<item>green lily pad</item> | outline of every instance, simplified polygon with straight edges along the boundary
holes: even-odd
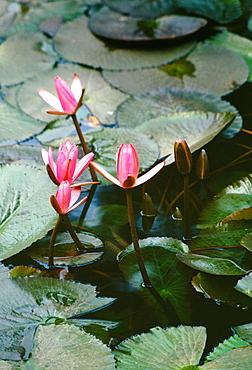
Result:
[[[241,16],[242,13],[240,1],[236,0],[204,0],[206,1],[198,0],[192,0],[189,2],[185,0],[146,0],[106,0],[105,3],[113,9],[125,14],[125,13],[135,17],[153,18],[165,14],[175,14],[184,11],[188,13],[197,14],[214,20],[220,23],[227,23]]]
[[[0,145],[12,145],[29,138],[34,135],[39,133],[46,127],[45,123],[39,121],[27,115],[20,110],[12,106],[5,102],[0,102]]]
[[[24,339],[29,335],[31,341],[33,336],[35,328],[40,324],[51,324],[63,322],[72,316],[95,310],[114,301],[112,298],[96,298],[96,288],[92,286],[73,282],[48,278],[34,277],[32,278],[4,279],[0,281],[0,294],[6,298],[0,302],[0,331],[1,329],[0,348],[1,358],[17,360],[20,359],[20,355],[26,351],[29,344]]]
[[[22,82],[42,71],[44,72],[47,70],[51,69],[56,61],[56,58],[46,52],[43,49],[48,41],[41,33],[20,32],[9,37],[0,45],[1,57],[0,67],[1,71],[0,82],[3,86],[15,84]],[[19,53],[21,49],[23,53]]]
[[[186,253],[184,254],[182,253],[177,256],[180,261],[191,267],[200,271],[205,272],[216,275],[244,275],[247,271],[242,268],[233,261],[225,258],[215,258],[203,255]]]
[[[252,252],[252,232],[248,233],[248,231],[246,228],[246,233],[243,237],[240,242],[240,244],[251,252]]]
[[[89,28],[96,35],[112,39],[127,41],[143,41],[157,39],[173,39],[185,36],[195,32],[208,23],[205,19],[193,17],[174,15],[165,16],[151,20],[145,20],[141,18],[126,16],[119,13],[111,11],[110,9],[105,7],[93,15],[89,20]],[[109,29],[107,26],[109,24]]]
[[[206,329],[200,326],[196,327],[184,326],[177,327],[179,328],[172,327],[164,329],[157,327],[151,329],[149,333],[137,335],[121,343],[114,352],[118,368],[118,369],[123,370],[136,368],[140,370],[151,369],[165,369],[169,370],[190,369],[196,369],[203,352],[206,341]]]
[[[125,100],[117,109],[117,121],[120,127],[137,127],[142,123],[151,119],[169,114],[175,113],[195,111],[210,112],[216,113],[229,111],[238,114],[237,110],[232,105],[218,97],[208,94],[201,93],[196,91],[188,91],[177,89],[164,88],[162,89],[154,90],[146,94],[133,96]],[[242,127],[242,119],[240,115],[237,115],[232,124],[223,134],[225,137],[231,137],[237,133]]]
[[[34,161],[40,164],[44,164],[43,163],[41,152],[41,147],[35,146],[25,146],[15,145],[13,146],[0,146],[0,164],[10,164],[11,162],[24,160],[27,161]]]
[[[91,263],[100,259],[103,253],[94,251],[90,252],[82,250],[83,251],[79,251],[71,237],[68,233],[62,233],[57,235],[56,240],[54,246],[54,261],[55,265],[60,266],[65,265],[70,266],[79,265],[83,265]],[[48,253],[50,237],[45,237],[37,242],[31,247],[27,251],[27,255],[36,260],[41,262],[48,263],[49,258]],[[89,234],[85,233],[79,233],[77,234],[84,248],[91,249],[95,249],[104,245],[101,240]]]
[[[86,116],[92,114],[102,123],[108,125],[115,124],[114,112],[118,105],[128,97],[128,95],[122,93],[111,87],[101,76],[99,72],[95,71],[90,71],[90,69],[71,64],[60,64],[57,68],[49,70],[48,71],[37,75],[33,78],[26,81],[22,86],[18,92],[18,104],[23,111],[35,118],[48,122],[54,121],[56,119],[60,116],[47,114],[46,111],[51,107],[40,98],[36,91],[41,88],[55,94],[54,77],[59,76],[63,78],[70,84],[75,73],[79,76],[85,89],[85,92],[83,102],[87,108],[82,112],[77,112],[77,115],[84,127]]]
[[[177,46],[158,49],[156,48],[149,50],[148,48],[134,49],[120,47],[116,47],[114,44],[110,45],[95,37],[88,28],[88,19],[83,16],[62,26],[54,39],[55,49],[62,57],[71,61],[91,66],[94,68],[99,68],[111,70],[136,69],[157,66],[173,61],[187,54],[194,47],[194,42],[188,42]]]
[[[251,56],[252,41],[247,38],[241,36],[233,33],[226,30],[222,30],[221,32],[217,33],[217,35],[213,36],[210,41],[212,44],[222,46],[238,54],[244,58],[250,69],[250,73],[248,79],[248,81],[252,81],[252,54]]]
[[[5,259],[19,252],[30,245],[41,237],[45,236],[48,231],[53,228],[57,218],[56,213],[50,204],[49,197],[55,193],[56,187],[49,178],[44,168],[34,167],[24,164],[14,164],[2,166],[0,169],[1,176],[0,201],[1,216],[0,225],[0,260]]]
[[[180,241],[172,238],[162,237],[147,238],[139,240],[142,256],[151,282],[163,299],[169,301],[174,308],[179,318],[186,323],[190,316],[190,309],[187,303],[188,288],[190,283],[193,272],[186,269],[182,271],[180,268],[181,266],[175,254],[188,253],[188,247]],[[148,291],[143,285],[143,279],[140,272],[133,246],[131,245],[118,255],[119,266],[125,276],[136,289],[140,289],[143,293],[147,295],[149,300],[153,302],[153,298]]]
[[[231,123],[235,116],[233,113],[229,112],[216,114],[209,112],[208,113],[202,112],[190,112],[186,113],[178,113],[157,117],[143,123],[134,129],[138,132],[144,132],[154,139],[158,144],[160,151],[160,158],[170,155],[166,160],[166,165],[170,164],[174,162],[174,142],[179,139],[186,140],[190,148],[192,153],[202,147],[209,142],[227,126]]]
[[[205,370],[237,370],[235,369],[243,370],[247,370],[251,368],[252,366],[252,346],[248,346],[246,347],[233,349],[233,350],[226,353],[214,360],[201,366],[200,369]]]
[[[237,291],[234,286],[237,279],[234,279],[234,277],[226,276],[219,276],[201,272],[194,276],[192,280],[192,284],[197,292],[202,293],[208,298],[214,299],[217,303],[220,302],[224,302],[228,304],[236,305],[240,306],[244,308],[252,307],[252,299],[242,293]]]
[[[247,323],[249,324],[245,324],[237,326],[234,328],[236,333],[240,336],[239,337],[248,342],[251,344],[252,344],[252,323]]]
[[[0,280],[7,278],[9,275],[9,271],[8,267],[4,266],[1,262],[0,264]]]
[[[203,228],[211,226],[216,224],[220,222],[236,212],[240,212],[241,217],[246,218],[247,213],[243,211],[247,208],[250,208],[252,205],[251,195],[252,189],[251,184],[252,180],[252,176],[250,175],[240,180],[235,182],[231,185],[227,187],[214,197],[212,201],[204,208],[201,214],[199,219],[199,223],[198,227]]]
[[[251,273],[241,278],[243,279],[238,280],[237,285],[235,287],[238,291],[243,293],[250,297],[252,297],[252,273]]]
[[[81,330],[73,325],[54,325],[44,326],[40,325],[36,332],[34,340],[32,356],[27,362],[27,366],[22,367],[24,370],[28,368],[39,370],[58,368],[63,370],[87,368],[91,370],[111,370],[115,369],[115,362],[110,349],[94,336]]]

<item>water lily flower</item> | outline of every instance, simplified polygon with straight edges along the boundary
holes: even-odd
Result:
[[[160,171],[163,167],[165,163],[164,161],[158,164],[142,176],[138,177],[140,167],[138,154],[136,149],[133,144],[121,144],[117,151],[116,158],[116,167],[117,175],[118,179],[113,176],[109,173],[100,165],[94,162],[90,163],[93,168],[104,177],[111,182],[121,187],[126,189],[135,187],[144,183],[150,179]]]
[[[66,180],[72,185],[75,180],[79,177],[88,166],[93,158],[95,154],[91,152],[87,154],[77,163],[78,151],[78,146],[70,142],[70,140],[66,140],[65,144],[60,144],[57,159],[55,164],[53,157],[53,152],[51,147],[49,147],[48,151],[42,147],[42,157],[47,168],[48,173],[52,181],[57,185]]]
[[[56,90],[58,97],[57,97],[49,92],[39,88],[38,92],[42,99],[57,110],[47,110],[46,112],[50,114],[65,115],[74,115],[82,104],[82,100],[85,89],[82,86],[80,79],[75,73],[70,88],[65,80],[58,76],[55,77],[54,80]]]
[[[82,199],[77,203],[76,203],[81,193],[81,187],[79,186],[80,187],[71,188],[70,183],[67,181],[62,181],[57,190],[56,195],[57,196],[53,195],[50,197],[50,201],[53,207],[56,211],[59,214],[63,215],[68,213],[76,208],[85,202],[86,202],[87,198],[86,196]]]

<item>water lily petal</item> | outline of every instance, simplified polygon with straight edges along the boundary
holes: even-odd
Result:
[[[65,114],[63,110],[62,106],[59,99],[54,95],[49,92],[46,91],[42,89],[39,89],[38,92],[40,96],[41,96],[44,101],[57,110],[58,111],[52,114],[61,114],[59,112]],[[52,112],[51,110],[50,112]],[[49,111],[48,112],[49,114]]]
[[[95,162],[90,162],[90,165],[99,173],[108,180],[118,186],[122,187],[122,186],[118,179],[117,179],[108,172],[101,166]]]
[[[71,86],[71,90],[77,102],[79,101],[82,95],[82,90],[83,90],[82,86],[81,81],[78,75],[74,74],[74,76],[72,80]]]
[[[70,112],[70,114],[73,114],[76,108],[78,102],[75,98],[71,90],[65,80],[58,76],[56,76],[54,80],[55,84],[55,86],[60,102],[64,112]]]
[[[162,162],[161,162],[155,166],[147,172],[141,176],[136,179],[135,187],[136,186],[140,185],[146,182],[153,177],[164,167],[165,163],[165,161],[164,161]]]
[[[77,164],[75,168],[74,174],[73,175],[72,182],[74,182],[83,172],[89,165],[92,160],[94,157],[94,153],[90,152],[91,153],[86,154]]]

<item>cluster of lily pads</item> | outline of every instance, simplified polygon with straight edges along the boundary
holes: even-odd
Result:
[[[203,209],[197,221],[198,235],[186,243],[171,237],[156,235],[139,239],[139,245],[151,282],[171,311],[171,317],[164,313],[142,281],[134,246],[125,240],[122,230],[128,222],[127,209],[124,204],[105,204],[93,209],[92,217],[85,219],[85,205],[81,214],[68,204],[80,242],[84,249],[78,249],[67,231],[58,232],[55,242],[55,280],[48,276],[48,244],[59,213],[65,210],[56,194],[52,207],[49,200],[59,184],[50,181],[41,157],[41,147],[57,149],[66,139],[79,145],[79,139],[71,119],[72,111],[66,116],[49,115],[44,111],[48,108],[37,92],[40,88],[53,93],[55,76],[60,76],[70,83],[74,73],[79,76],[85,88],[82,104],[75,112],[89,150],[95,153],[95,169],[103,167],[112,177],[116,176],[115,158],[116,148],[122,143],[132,143],[138,152],[142,172],[164,160],[167,167],[172,167],[174,161],[173,146],[178,138],[186,139],[193,154],[219,135],[226,139],[233,138],[242,128],[242,118],[235,107],[222,98],[251,79],[252,61],[251,54],[252,42],[220,26],[241,19],[251,28],[251,1],[225,0],[204,1],[94,0],[18,2],[0,0],[0,63],[1,67],[0,140],[1,175],[0,198],[0,259],[6,264],[24,253],[33,266],[17,266],[10,271],[3,263],[0,267],[0,321],[0,369],[57,368],[120,369],[149,368],[184,369],[251,369],[252,337],[252,324],[237,326],[234,334],[205,357],[206,329],[201,326],[191,326],[193,308],[187,304],[197,291],[216,301],[240,306],[250,311],[252,307],[252,281],[251,174],[223,188]],[[133,291],[138,293],[156,318],[156,324],[148,333],[136,335],[117,345],[109,346],[111,338],[124,319],[113,311],[115,299],[102,296],[94,286],[74,281],[74,276],[68,272],[69,266],[80,266],[98,263],[106,253],[116,262]],[[112,313],[109,319],[77,317],[101,310]],[[80,177],[82,183],[92,182],[91,176],[87,170]],[[98,175],[100,189],[109,184]],[[174,322],[183,323],[181,327],[173,327]],[[130,317],[125,307],[123,314]]]

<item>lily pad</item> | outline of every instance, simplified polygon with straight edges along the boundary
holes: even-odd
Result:
[[[220,30],[222,31],[216,34],[218,35],[213,36],[210,41],[212,44],[222,46],[238,54],[244,58],[250,69],[250,73],[249,76],[248,81],[252,81],[252,54],[251,56],[252,41],[247,38],[241,36],[233,33],[226,30]]]
[[[163,48],[154,48],[150,49],[146,48],[137,49],[127,48],[123,48],[121,45],[117,47],[113,44],[110,45],[95,37],[88,28],[88,19],[83,16],[62,26],[54,39],[55,49],[62,57],[71,61],[91,66],[94,68],[98,68],[114,70],[137,69],[162,65],[182,57],[192,50],[192,49],[195,44],[194,42],[188,42],[178,46]]]
[[[40,325],[36,332],[34,340],[32,356],[27,362],[27,366],[31,369],[41,370],[46,369],[60,368],[62,370],[87,368],[90,370],[94,370],[98,369],[103,370],[111,370],[115,369],[115,362],[112,354],[109,348],[93,335],[87,333],[73,325],[56,325],[44,326]],[[21,369],[27,369],[26,365],[25,367]]]
[[[20,110],[12,106],[5,102],[0,102],[0,145],[6,144],[7,145],[12,145],[29,138],[34,135],[42,131],[46,127],[45,123],[39,121],[27,115]]]
[[[23,160],[28,161],[34,161],[40,164],[43,164],[43,162],[41,154],[41,147],[35,146],[25,146],[15,145],[13,146],[0,146],[0,164],[10,164],[11,162]]]
[[[235,370],[237,369],[242,370],[246,370],[251,368],[252,366],[252,346],[248,346],[246,347],[233,349],[233,350],[226,353],[214,360],[201,366],[200,369],[205,370]]]
[[[1,71],[0,82],[3,86],[15,84],[22,82],[42,71],[44,72],[47,70],[51,69],[56,61],[56,58],[44,51],[43,48],[48,41],[41,33],[20,32],[7,38],[0,46],[1,57],[0,66]],[[19,53],[21,49],[23,53]]]
[[[229,103],[216,96],[195,91],[187,91],[179,89],[163,88],[161,89],[153,90],[145,94],[132,96],[123,102],[117,109],[117,121],[120,127],[135,127],[148,120],[169,114],[175,113],[195,111],[210,112],[216,113],[229,111],[237,114],[237,110]],[[241,129],[242,125],[242,117],[238,114],[231,125],[223,134],[224,136],[231,137]],[[129,75],[129,81],[132,81]],[[121,73],[118,71],[117,75]]]
[[[247,212],[243,212],[252,206],[251,194],[252,190],[251,184],[252,180],[252,176],[250,175],[238,181],[227,187],[214,197],[212,201],[204,208],[200,216],[198,226],[199,228],[203,228],[211,226],[220,222],[227,218],[229,216],[237,212],[240,212],[241,217],[247,219]],[[251,219],[250,212],[249,213],[249,219]]]
[[[79,76],[85,89],[85,92],[83,101],[86,107],[85,112],[78,112],[77,116],[85,126],[85,119],[87,119],[87,115],[94,115],[101,123],[109,125],[115,124],[114,112],[118,105],[127,98],[128,95],[122,93],[113,88],[103,79],[98,71],[90,71],[90,69],[71,64],[60,64],[58,68],[52,69],[46,72],[37,75],[33,78],[26,81],[20,89],[18,93],[18,104],[23,111],[35,118],[48,122],[54,121],[56,119],[60,116],[47,114],[46,110],[50,109],[49,105],[45,103],[37,93],[38,89],[42,88],[55,94],[54,78],[58,75],[66,80],[70,84],[75,73]]]
[[[1,176],[0,201],[1,216],[0,225],[0,260],[5,259],[19,252],[30,245],[41,237],[45,236],[48,231],[53,228],[57,218],[56,212],[53,209],[49,201],[50,196],[55,193],[56,187],[49,178],[44,168],[33,167],[25,164],[14,164],[2,166],[0,169]]]
[[[145,20],[141,18],[126,16],[116,12],[114,12],[107,8],[103,8],[102,10],[94,14],[89,20],[89,28],[93,33],[106,38],[127,41],[143,41],[157,39],[173,39],[185,36],[195,32],[208,23],[205,19],[187,16],[173,15],[165,16],[151,20]],[[109,23],[110,27],[106,27]]]
[[[114,301],[112,298],[96,298],[96,290],[93,286],[67,281],[48,278],[34,277],[32,278],[4,279],[0,281],[0,294],[6,298],[0,302],[0,328],[1,332],[0,345],[1,358],[8,359],[20,359],[20,355],[28,349],[29,345],[24,339],[25,336],[30,336],[29,340],[32,340],[35,328],[40,324],[58,324],[64,322],[67,318],[95,310]]]
[[[245,276],[236,283],[238,284],[234,287],[240,292],[243,293],[252,298],[252,273],[249,274]]]
[[[165,369],[169,370],[190,369],[196,369],[202,355],[206,341],[206,328],[199,326],[197,327],[181,326],[177,328],[173,327],[163,329],[159,327],[150,329],[150,332],[135,336],[121,343],[114,352],[117,363],[118,369],[123,370],[136,368],[140,370],[151,369]]]
[[[153,138],[158,144],[160,151],[160,157],[170,156],[166,160],[166,165],[170,164],[174,162],[174,142],[181,138],[186,141],[190,147],[192,153],[193,152],[201,148],[210,141],[227,126],[231,123],[235,116],[233,113],[229,112],[216,114],[211,112],[207,113],[203,112],[189,112],[187,113],[177,113],[158,117],[145,122],[134,129],[139,132],[144,132]]]
[[[186,0],[139,0],[105,0],[106,4],[112,8],[122,13],[130,14],[131,16],[138,17],[153,18],[165,14],[173,14],[181,12],[181,10],[190,13],[197,14],[214,20],[220,23],[227,23],[241,16],[242,13],[240,1],[236,0],[207,0],[203,1],[199,0],[192,0],[189,2]]]
[[[62,233],[57,235],[56,240],[54,246],[54,261],[55,265],[60,266],[65,265],[70,266],[79,265],[83,265],[91,263],[100,259],[103,253],[93,251],[93,249],[104,246],[101,240],[89,234],[85,233],[79,233],[77,234],[84,248],[92,249],[92,252],[81,250],[83,251],[78,250],[70,235],[67,233]],[[27,251],[27,255],[36,260],[41,262],[48,263],[49,258],[48,253],[50,238],[46,237],[37,242],[31,247]]]

